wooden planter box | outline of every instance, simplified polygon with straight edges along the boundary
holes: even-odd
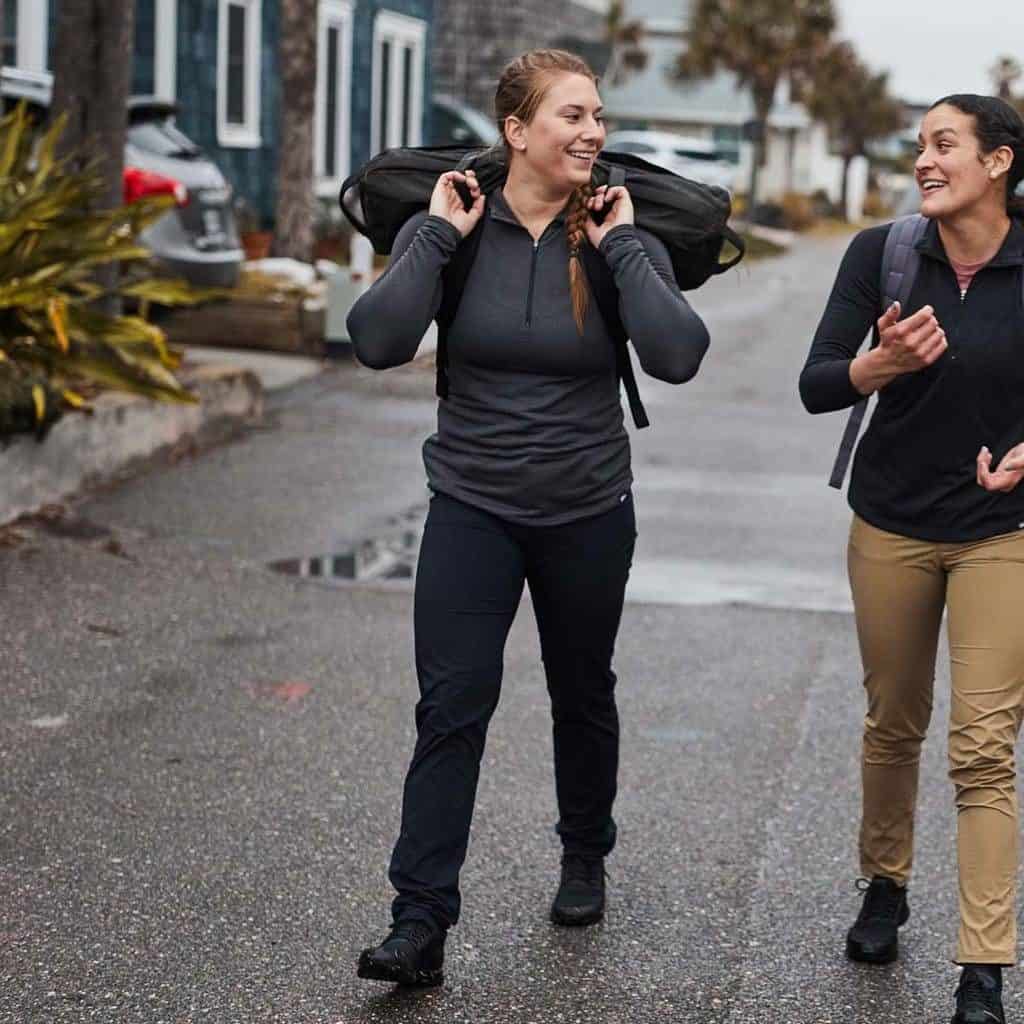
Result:
[[[167,311],[158,320],[158,325],[164,329],[170,342],[179,345],[189,344],[254,349],[318,356],[325,354],[324,331],[324,309],[320,300],[314,310],[305,308],[306,300],[301,296],[269,297],[240,296],[230,300],[209,303],[195,308],[182,307]]]

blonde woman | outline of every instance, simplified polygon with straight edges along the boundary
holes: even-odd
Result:
[[[708,345],[707,331],[675,285],[667,252],[658,240],[634,227],[631,199],[625,187],[591,189],[591,173],[606,136],[596,78],[582,59],[559,50],[527,52],[506,67],[496,91],[496,113],[509,173],[503,187],[484,197],[472,172],[441,175],[427,212],[410,219],[396,240],[389,269],[351,311],[348,328],[361,362],[380,369],[410,361],[442,301],[442,272],[468,234],[482,230],[474,265],[448,336],[448,396],[438,404],[438,430],[423,446],[431,500],[417,572],[414,617],[418,681],[417,742],[405,784],[401,827],[389,874],[396,892],[390,936],[360,956],[359,976],[404,984],[441,984],[445,935],[460,913],[459,873],[465,857],[487,725],[499,699],[505,640],[526,583],[531,591],[552,708],[562,876],[550,915],[557,925],[588,925],[605,912],[604,863],[616,840],[612,808],[616,791],[619,739],[612,657],[635,540],[629,441],[624,427],[613,341],[588,290],[580,248],[593,245],[609,264],[618,293],[620,314],[645,372],[678,384],[694,376]],[[456,183],[469,190],[469,209],[456,192]]]

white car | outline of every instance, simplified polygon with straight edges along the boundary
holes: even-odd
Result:
[[[606,151],[632,154],[690,179],[722,187],[732,192],[736,186],[737,165],[726,159],[710,140],[684,136],[668,132],[645,130],[621,130],[608,133],[604,147]]]

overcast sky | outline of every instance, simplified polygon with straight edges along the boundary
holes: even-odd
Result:
[[[987,72],[1000,55],[1013,55],[1024,64],[1024,0],[835,0],[840,17],[839,35],[854,42],[863,61],[877,70],[889,70],[892,91],[903,99],[926,103],[952,92],[992,92],[991,81]],[[1024,79],[1016,87],[1024,90]]]

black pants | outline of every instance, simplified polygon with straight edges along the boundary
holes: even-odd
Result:
[[[421,698],[416,708],[417,743],[404,788],[401,833],[392,856],[390,879],[398,894],[393,905],[393,917],[427,917],[446,928],[457,921],[460,908],[458,877],[465,858],[487,726],[499,700],[505,642],[527,581],[535,611],[552,708],[556,788],[560,819],[557,827],[566,852],[604,857],[615,844],[615,824],[611,813],[616,790],[619,732],[611,663],[636,536],[633,504],[630,495],[608,513],[558,526],[524,526],[511,523],[441,494],[431,500],[417,571],[415,598],[415,648]]]

